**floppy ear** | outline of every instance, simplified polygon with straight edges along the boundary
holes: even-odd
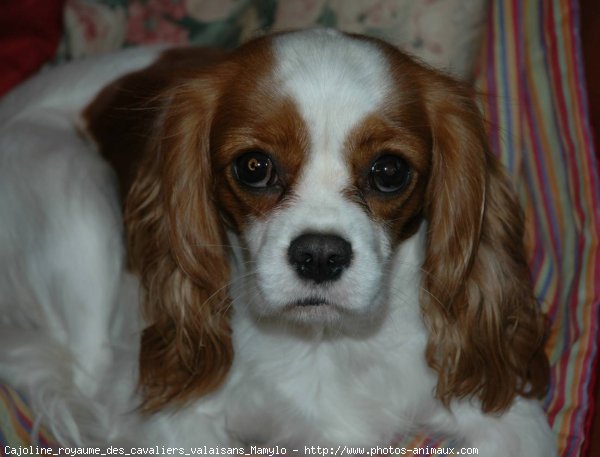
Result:
[[[426,355],[428,362],[438,373],[437,396],[447,405],[452,398],[477,396],[485,412],[501,411],[508,407],[516,394],[527,396],[544,395],[548,380],[548,364],[543,349],[545,322],[538,312],[532,290],[523,242],[524,230],[523,216],[500,163],[489,151],[481,116],[469,92],[461,84],[441,75],[435,75],[428,89],[425,102],[433,138],[432,167],[425,212],[428,225],[426,253],[423,267],[425,274],[422,300],[425,323],[430,329]]]
[[[180,84],[165,95],[163,107],[126,201],[125,212],[130,265],[140,276],[144,291],[143,308],[149,326],[143,332],[140,353],[140,385],[144,400],[143,407],[146,411],[154,411],[171,402],[182,403],[191,397],[209,393],[221,384],[232,363],[233,353],[228,315],[229,303],[227,288],[229,273],[224,231],[213,198],[213,178],[208,140],[212,113],[216,100],[215,91],[207,81],[198,78],[194,81]]]

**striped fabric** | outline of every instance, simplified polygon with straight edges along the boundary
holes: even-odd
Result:
[[[8,455],[5,446],[9,446],[13,448],[27,447],[33,443],[45,448],[54,447],[56,444],[43,427],[41,428],[33,421],[31,412],[28,406],[22,397],[12,389],[6,386],[0,385],[0,456]],[[32,435],[37,436],[34,441],[31,437]]]
[[[558,433],[561,456],[581,456],[591,416],[591,394],[595,377],[600,301],[600,254],[598,245],[600,229],[600,196],[598,170],[587,113],[587,102],[578,27],[578,0],[498,0],[493,2],[477,83],[482,95],[482,107],[490,123],[490,138],[493,147],[510,170],[520,194],[528,222],[529,259],[537,295],[552,324],[548,353],[553,367],[553,380],[546,406],[553,428]]]

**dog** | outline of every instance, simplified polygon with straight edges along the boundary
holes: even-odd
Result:
[[[532,291],[525,257],[523,217],[504,170],[487,145],[483,120],[467,85],[422,64],[380,40],[321,28],[272,35],[252,40],[236,50],[141,48],[75,62],[41,74],[5,97],[0,107],[0,242],[1,378],[23,392],[38,416],[62,443],[146,443],[182,446],[282,446],[304,454],[306,445],[386,446],[407,432],[442,433],[489,456],[555,456],[555,441],[539,401],[547,389],[549,368],[543,349],[545,325]]]

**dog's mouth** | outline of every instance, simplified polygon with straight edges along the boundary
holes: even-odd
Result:
[[[283,316],[297,323],[304,324],[317,324],[321,325],[333,322],[337,322],[343,313],[343,308],[331,300],[321,296],[310,296],[291,300],[283,307]]]
[[[289,307],[314,307],[327,306],[332,305],[330,301],[322,297],[316,296],[312,297],[308,297],[297,300],[291,303]]]

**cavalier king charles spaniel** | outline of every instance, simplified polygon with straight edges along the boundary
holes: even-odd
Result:
[[[134,49],[69,64],[39,75],[5,97],[0,108],[0,378],[25,393],[38,418],[63,443],[147,443],[178,446],[284,446],[304,454],[307,446],[387,446],[410,432],[439,433],[478,449],[481,456],[550,457],[557,451],[539,399],[548,389],[548,364],[543,348],[545,325],[532,292],[525,255],[523,217],[504,171],[489,149],[480,113],[466,85],[423,65],[381,40],[318,29],[260,37],[231,52],[208,49]]]

